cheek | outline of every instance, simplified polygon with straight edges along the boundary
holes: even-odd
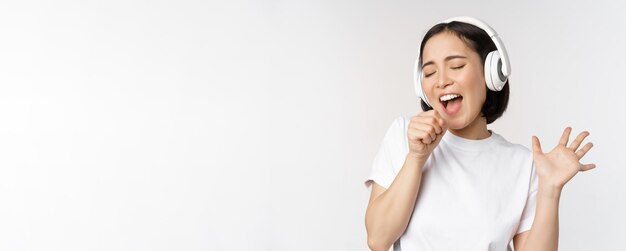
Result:
[[[484,77],[476,72],[469,71],[459,76],[459,82],[463,84],[463,88],[468,92],[465,93],[471,95],[467,100],[471,102],[472,107],[477,107],[476,109],[480,110],[486,98],[487,88],[484,81]]]
[[[436,100],[435,99],[434,94],[435,84],[431,77],[430,79],[422,79],[422,89],[427,97],[430,102],[431,100],[431,103],[435,103]]]
[[[482,75],[476,77],[473,83],[474,83],[474,87],[473,89],[476,96],[476,98],[481,104],[484,103],[485,99],[486,99],[487,87],[485,83],[484,78]]]

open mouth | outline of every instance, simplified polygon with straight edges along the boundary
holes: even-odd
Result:
[[[445,110],[448,114],[453,114],[460,110],[463,98],[461,95],[457,94],[447,94],[440,97],[440,100]]]

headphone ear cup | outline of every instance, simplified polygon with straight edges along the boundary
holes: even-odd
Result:
[[[499,91],[503,88],[507,81],[507,79],[502,72],[502,63],[499,52],[497,50],[489,53],[485,59],[484,68],[484,75],[486,84],[489,89],[493,91]]]

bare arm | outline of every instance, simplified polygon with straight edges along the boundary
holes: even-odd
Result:
[[[537,198],[537,203],[534,220],[530,231],[525,232],[515,237],[514,241],[515,251],[536,250],[558,250],[559,224],[559,218],[558,214],[561,189],[552,187],[544,186],[540,183]]]
[[[422,169],[428,158],[443,136],[446,130],[445,123],[436,111],[431,110],[412,117],[408,127],[407,135],[409,148],[409,152],[406,156],[402,167],[387,190],[375,183],[372,184],[372,191],[366,213],[365,221],[368,237],[368,246],[373,250],[387,250],[400,237],[407,227],[417,199],[422,177]]]
[[[401,235],[405,231],[414,208],[421,181],[422,174],[422,170],[425,160],[421,160],[410,155],[407,155],[403,166],[391,185],[387,190],[374,182],[371,195],[366,213],[365,223],[368,235],[368,246],[373,250],[387,250]]]
[[[593,144],[589,142],[579,149],[582,142],[589,134],[585,131],[579,134],[571,144],[567,146],[572,128],[568,127],[564,130],[559,143],[553,150],[546,154],[542,150],[538,137],[533,137],[533,152],[536,169],[539,179],[536,210],[534,220],[530,231],[520,234],[514,238],[515,249],[525,251],[549,251],[558,250],[559,224],[558,212],[561,192],[565,184],[579,172],[594,169],[596,164],[584,164],[580,163],[580,159],[590,150]]]

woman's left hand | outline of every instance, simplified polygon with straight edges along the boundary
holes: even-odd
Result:
[[[532,136],[533,146],[533,155],[535,166],[540,182],[544,181],[544,185],[562,189],[565,184],[580,171],[586,171],[595,168],[595,164],[584,164],[580,163],[580,159],[592,148],[593,144],[590,142],[586,144],[580,149],[578,149],[582,142],[589,134],[587,131],[581,132],[569,146],[567,146],[570,134],[572,129],[567,126],[562,135],[559,144],[548,153],[543,153],[539,140],[536,136]]]

